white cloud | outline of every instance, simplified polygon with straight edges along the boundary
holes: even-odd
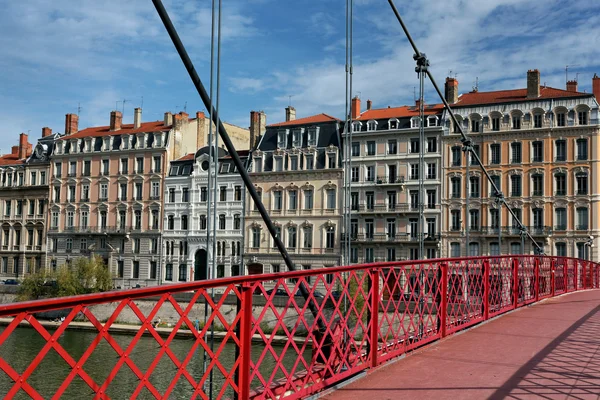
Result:
[[[228,89],[232,92],[247,92],[254,93],[265,89],[265,84],[263,80],[252,78],[247,78],[240,77],[236,78],[230,78],[231,85]]]

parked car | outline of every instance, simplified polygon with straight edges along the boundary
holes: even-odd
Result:
[[[279,289],[271,289],[266,291],[265,293],[270,297],[275,290],[275,296],[288,296],[288,292],[281,288],[277,288]]]
[[[4,284],[7,285],[17,285],[21,284],[15,279],[8,279],[4,281]]]

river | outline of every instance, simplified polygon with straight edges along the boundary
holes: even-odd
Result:
[[[19,372],[23,371],[37,355],[46,342],[33,328],[17,328],[0,347],[0,357]],[[52,348],[27,381],[45,398],[51,398],[70,372],[70,367]],[[102,384],[120,358],[109,344],[103,339],[83,366],[85,370],[96,382]],[[129,399],[140,381],[125,363],[108,387],[107,394],[113,399]],[[58,339],[60,344],[77,362],[97,336],[95,332],[67,331]],[[145,336],[139,340],[131,354],[131,358],[144,374],[159,352],[159,345],[153,337]],[[161,394],[168,388],[178,370],[165,353],[149,379]],[[93,397],[93,392],[81,378],[75,377],[61,398],[66,399],[85,399]],[[197,382],[201,378],[203,370],[203,351],[197,349],[186,369]],[[181,376],[170,395],[171,399],[182,399],[191,397],[193,390],[186,378]],[[181,362],[187,354],[193,344],[193,339],[174,339],[169,347]],[[225,378],[219,370],[215,369],[213,381],[213,398],[217,398],[221,395],[227,398],[234,397],[231,388],[221,391]],[[235,346],[226,343],[218,358],[227,372],[230,371],[235,359]],[[276,365],[274,357],[268,352],[260,367],[260,371],[267,380],[271,375]],[[0,398],[4,398],[14,383],[0,369]],[[290,346],[286,352],[283,364],[288,371],[296,361],[295,353]],[[111,335],[124,350],[129,344],[134,336],[122,335]],[[261,344],[252,344],[252,359],[257,360],[265,349]],[[143,399],[155,399],[145,387],[138,398]],[[15,399],[28,399],[29,395],[20,390]],[[215,341],[215,349],[222,345],[220,341]],[[259,386],[260,382],[255,379],[252,386]],[[277,378],[284,377],[279,369]],[[5,329],[1,327],[0,333]]]

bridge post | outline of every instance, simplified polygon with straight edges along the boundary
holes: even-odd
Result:
[[[540,277],[539,270],[540,265],[539,258],[536,257],[534,261],[534,269],[535,289],[535,302],[539,301],[539,287],[540,289],[539,281]]]
[[[519,290],[519,278],[518,274],[519,264],[518,258],[514,257],[513,258],[513,305],[515,309],[518,308]]]
[[[564,289],[564,293],[567,293],[568,291],[568,264],[567,260],[563,258],[562,260],[563,262],[563,273]]]
[[[579,260],[577,260],[575,261],[574,272],[574,291],[577,291],[578,289],[578,276],[579,264]]]
[[[586,289],[587,271],[587,267],[588,263],[587,261],[582,263],[582,289]]]
[[[551,289],[552,291],[551,294],[553,298],[555,295],[556,284],[555,275],[555,262],[553,259],[551,262]]]
[[[490,264],[489,260],[484,260],[483,264],[484,274],[483,278],[484,280],[484,320],[489,320],[490,302]]]
[[[441,275],[441,305],[439,310],[438,308],[438,314],[439,322],[441,326],[441,338],[445,337],[447,334],[447,324],[446,317],[447,319],[448,297],[448,264],[445,262],[440,265]]]
[[[379,273],[377,269],[371,269],[369,272],[371,284],[371,299],[370,328],[370,341],[369,345],[371,362],[372,369],[378,365],[378,330],[379,326],[378,321],[380,292],[379,283]]]
[[[251,344],[252,335],[251,331],[252,327],[252,302],[253,298],[252,283],[244,283],[242,287],[241,302],[240,337],[240,356],[238,388],[238,399],[243,400],[249,399],[251,382],[250,380],[251,348],[252,342]]]

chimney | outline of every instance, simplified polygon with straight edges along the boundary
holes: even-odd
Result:
[[[367,111],[370,110],[371,110],[372,106],[372,102],[371,100],[367,100]]]
[[[51,135],[52,135],[52,129],[48,127],[44,127],[43,129],[42,127],[42,138],[47,137]]]
[[[137,129],[141,127],[142,117],[142,109],[140,108],[135,108],[134,111],[134,129]]]
[[[540,95],[540,74],[539,70],[536,69],[532,70],[528,70],[527,77],[527,98],[538,98]]]
[[[296,111],[294,107],[290,106],[289,106],[285,108],[286,116],[286,122],[292,121],[296,119]]]
[[[196,112],[197,135],[196,144],[196,148],[199,149],[205,146],[207,141],[206,138],[207,134],[206,132],[207,130],[206,117],[204,112]]]
[[[568,81],[566,85],[566,90],[570,92],[577,92],[578,86],[578,82],[574,80],[570,80],[572,81]]]
[[[253,150],[257,143],[258,138],[265,132],[266,128],[266,114],[262,111],[250,111],[250,125],[249,129],[250,133],[250,139],[249,150]]]
[[[118,111],[112,111],[110,115],[110,130],[112,131],[116,131],[121,129],[122,125],[122,113]]]
[[[418,109],[420,109],[420,99],[416,99],[415,102],[415,107]],[[425,105],[425,101],[423,104]]]
[[[352,98],[351,107],[351,113],[352,119],[355,119],[359,117],[361,112],[360,109],[360,99],[358,96],[354,96],[356,97]]]
[[[29,148],[28,138],[28,134],[22,133],[21,132],[19,140],[18,153],[18,157],[19,159],[23,159],[27,157],[27,153]]]
[[[65,135],[69,135],[74,134],[78,132],[78,115],[74,114],[66,114],[65,125]]]
[[[181,129],[182,125],[189,122],[189,114],[186,114],[188,113],[182,111],[177,114],[176,113],[173,117],[173,128],[176,129]]]
[[[173,114],[170,112],[165,112],[164,115],[164,125],[167,126],[171,126],[173,123]]]
[[[18,155],[19,153],[19,146],[12,146],[11,150],[11,154],[14,155]]]
[[[446,101],[450,104],[453,104],[458,102],[458,80],[455,78],[448,77],[446,78],[445,87],[445,97]]]
[[[596,74],[595,73],[592,81],[593,93],[595,95],[596,99],[596,101],[600,103],[600,77]]]

